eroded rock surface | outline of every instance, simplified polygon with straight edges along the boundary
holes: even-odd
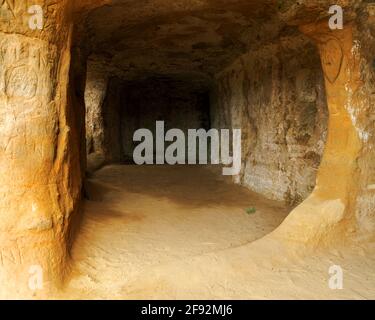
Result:
[[[102,153],[108,162],[121,161],[124,154],[122,127],[126,126],[126,116],[121,117],[123,90],[152,79],[167,79],[172,82],[190,84],[186,89],[199,88],[211,91],[211,126],[243,128],[243,169],[236,181],[271,198],[295,204],[304,200],[275,232],[268,237],[282,243],[292,240],[306,248],[345,239],[373,237],[375,227],[374,210],[375,175],[374,164],[374,27],[375,7],[367,1],[337,1],[345,10],[345,26],[343,30],[329,30],[327,21],[330,2],[323,0],[284,1],[206,0],[199,1],[177,0],[132,1],[118,0],[53,1],[37,0],[44,10],[43,30],[31,30],[27,22],[28,1],[20,0],[2,0],[0,5],[0,267],[3,296],[16,295],[28,298],[36,293],[28,284],[30,267],[41,266],[46,286],[36,296],[46,296],[50,288],[58,287],[69,270],[69,249],[72,243],[72,229],[79,225],[75,219],[79,214],[86,151]],[[141,99],[141,91],[132,90],[133,97],[128,94],[128,104]],[[87,113],[87,144],[84,140],[84,99]],[[190,124],[200,117],[196,115],[184,124]],[[184,105],[180,113],[192,111]]]
[[[70,112],[68,84],[70,63],[71,25],[69,18],[71,9],[69,1],[39,1],[49,12],[45,18],[43,30],[30,30],[27,21],[28,5],[26,1],[1,1],[1,13],[8,12],[8,17],[0,22],[0,127],[0,213],[1,217],[0,232],[0,267],[1,295],[5,297],[16,293],[24,297],[45,293],[60,283],[67,271],[68,251],[70,243],[70,227],[80,199],[81,185],[79,151],[75,142],[79,139],[75,125],[74,113]],[[34,292],[34,288],[29,285],[30,270],[36,270],[43,270],[44,291]]]
[[[242,56],[231,65],[217,75],[217,87],[213,94],[215,104],[213,108],[214,118],[214,126],[243,128],[243,166],[241,174],[236,180],[252,189],[273,199],[281,200],[293,204],[299,203],[309,195],[315,186],[316,173],[319,166],[326,138],[328,113],[325,94],[323,75],[321,71],[319,55],[312,43],[306,37],[293,33],[289,35],[281,35],[279,40],[265,45]]]

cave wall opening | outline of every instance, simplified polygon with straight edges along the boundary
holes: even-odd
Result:
[[[94,62],[102,67],[87,72],[87,85],[95,89],[84,93],[95,103],[93,108],[86,102],[87,118],[107,117],[116,107],[121,86],[116,78],[131,82],[146,72],[158,77],[174,74],[196,74],[217,85],[211,90],[210,127],[242,127],[244,135],[243,172],[235,180],[269,197],[293,203],[306,199],[288,218],[277,233],[279,237],[317,244],[322,238],[337,239],[350,235],[373,235],[374,223],[374,104],[374,8],[368,2],[346,1],[346,22],[344,30],[329,30],[327,22],[327,4],[322,1],[299,1],[297,6],[288,2],[281,8],[270,7],[268,2],[246,1],[203,1],[189,5],[185,3],[171,7],[169,1],[148,2],[144,4],[117,1],[112,5],[103,6],[106,1],[62,1],[53,4],[53,14],[47,12],[44,31],[30,29],[25,22],[26,2],[18,1],[10,8],[1,3],[1,10],[11,11],[10,21],[0,21],[1,51],[0,58],[1,139],[0,178],[2,194],[0,205],[2,219],[0,241],[5,254],[23,253],[23,262],[3,264],[5,282],[11,287],[13,274],[22,274],[25,281],[24,267],[36,262],[45,268],[48,281],[60,283],[65,273],[64,266],[69,259],[70,231],[81,204],[84,161],[83,124],[82,113],[85,64],[90,52],[98,57]],[[91,126],[89,121],[86,149],[90,152],[103,151],[109,162],[121,160],[122,152],[108,147],[107,140],[122,133],[118,126]],[[326,104],[329,110],[328,132],[323,153],[327,115]],[[318,52],[304,36],[294,34],[298,30],[315,42]],[[120,151],[124,140],[118,139],[115,145]],[[317,184],[312,194],[308,196],[314,186],[315,175]],[[102,111],[108,105],[107,114]]]
[[[276,40],[266,43],[237,57],[234,61],[215,74],[211,80],[197,81],[193,78],[181,80],[163,76],[149,76],[145,73],[142,80],[126,80],[116,77],[109,77],[104,69],[99,72],[92,71],[89,63],[86,88],[86,123],[88,155],[101,152],[107,163],[120,162],[132,163],[133,151],[137,143],[133,142],[133,134],[137,129],[145,128],[155,132],[155,121],[165,121],[166,129],[178,128],[186,133],[188,129],[233,129],[238,128],[242,130],[242,171],[233,180],[271,199],[282,201],[290,205],[298,205],[315,189],[316,174],[320,164],[327,136],[328,112],[323,75],[319,53],[312,41],[302,34],[295,28],[288,28],[282,31]]]
[[[87,151],[88,157],[96,153],[102,154],[107,163],[113,163],[134,164],[133,153],[139,142],[134,141],[134,133],[140,129],[147,129],[156,137],[156,121],[164,121],[164,132],[172,129],[180,129],[187,137],[189,129],[203,129],[207,131],[210,129],[210,96],[208,86],[204,87],[195,84],[194,80],[190,81],[161,77],[155,77],[134,81],[125,81],[116,77],[103,79],[99,77],[88,81],[86,88],[86,126],[87,130],[86,137],[88,147]],[[165,147],[166,148],[173,142],[166,142]],[[156,147],[153,152],[156,153]]]
[[[124,84],[122,95],[121,126],[122,147],[125,161],[132,162],[133,158],[133,152],[136,145],[133,141],[133,135],[135,131],[141,128],[149,129],[155,137],[155,127],[156,121],[164,121],[165,131],[172,129],[181,129],[187,137],[188,129],[210,129],[210,116],[209,112],[210,108],[209,93],[206,89],[194,87],[194,82],[177,81],[172,79],[158,78],[152,78],[142,81],[132,82],[128,82]]]

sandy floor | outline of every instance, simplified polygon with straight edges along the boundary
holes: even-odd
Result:
[[[199,167],[118,166],[106,166],[94,174],[87,183],[87,190],[90,200],[86,202],[82,226],[72,252],[73,264],[72,276],[62,297],[67,298],[144,299],[259,299],[293,298],[310,299],[375,298],[375,244],[354,244],[347,248],[335,251],[317,253],[303,258],[297,249],[283,247],[267,238],[257,241],[276,228],[291,210],[278,203],[270,201],[232,183],[210,169]],[[344,271],[344,290],[331,290],[328,286],[328,270],[331,265],[340,265]],[[245,209],[255,207],[257,212],[248,214]]]

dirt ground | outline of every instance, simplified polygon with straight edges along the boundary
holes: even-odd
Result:
[[[59,298],[76,299],[358,299],[375,298],[375,243],[354,243],[348,247],[334,250],[317,252],[312,255],[304,255],[298,243],[286,248],[269,237],[263,238],[280,225],[291,209],[279,203],[268,200],[242,187],[235,185],[211,168],[182,166],[136,166],[110,165],[92,174],[86,185],[88,199],[85,203],[83,221],[72,251],[72,271],[70,280]],[[344,270],[344,290],[329,290],[329,267],[337,264]]]

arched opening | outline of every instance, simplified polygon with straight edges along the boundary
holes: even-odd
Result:
[[[144,274],[176,260],[233,248],[261,239],[279,226],[293,207],[301,203],[313,190],[326,138],[328,114],[323,76],[318,50],[312,41],[295,27],[285,26],[266,5],[238,2],[238,4],[178,10],[176,14],[165,15],[160,8],[150,16],[131,19],[130,12],[138,12],[137,5],[130,11],[128,5],[105,6],[92,11],[86,19],[88,33],[83,34],[75,41],[80,48],[89,47],[85,95],[86,109],[86,133],[88,160],[85,209],[82,228],[77,238],[72,252],[73,260],[77,262],[81,273],[93,278],[111,277],[112,270],[107,268],[107,261],[130,274],[127,284]],[[169,141],[159,152],[156,139],[157,121],[164,121],[163,141],[167,130],[176,128],[183,131],[187,145],[189,129],[242,129],[241,171],[232,177],[223,177],[220,165],[188,165],[189,146],[183,145],[184,164],[169,165],[164,157]],[[134,150],[141,141],[133,141],[134,132],[144,128],[153,133],[151,163],[140,166],[134,165]],[[163,163],[157,162],[161,154]]]
[[[352,254],[358,247],[365,252],[374,252],[370,241],[374,232],[373,107],[374,8],[366,2],[346,7],[346,25],[341,31],[328,28],[326,3],[310,1],[278,3],[271,1],[205,1],[196,2],[157,0],[148,2],[117,0],[62,1],[41,6],[45,20],[41,30],[26,23],[27,3],[4,1],[0,4],[0,138],[0,182],[2,193],[0,200],[0,262],[1,296],[82,297],[191,297],[203,285],[207,287],[200,297],[288,297],[300,294],[310,298],[320,292],[331,298],[321,272],[333,261],[351,270],[351,275],[366,273],[364,278],[348,277],[349,290],[342,297],[372,296],[365,282],[371,275],[372,255],[358,257]],[[241,129],[240,148],[235,148],[237,135],[215,148],[215,138],[209,139],[203,153],[195,144],[189,145],[189,130],[210,130],[227,130],[231,133]],[[223,149],[231,154],[234,163],[240,158],[240,170],[228,178],[220,165],[190,165],[202,157],[212,162]],[[167,131],[182,144],[169,157],[179,165],[167,165],[165,154],[174,141],[157,141],[161,126],[164,140]],[[144,148],[150,152],[133,157],[139,143],[132,135],[140,129],[152,139]],[[29,288],[29,272],[42,272],[46,286]],[[346,250],[317,257],[305,257],[326,247],[341,249],[343,243]],[[310,262],[313,267],[307,276],[305,269]],[[141,158],[149,165],[135,165]],[[294,269],[296,258],[301,264]]]

